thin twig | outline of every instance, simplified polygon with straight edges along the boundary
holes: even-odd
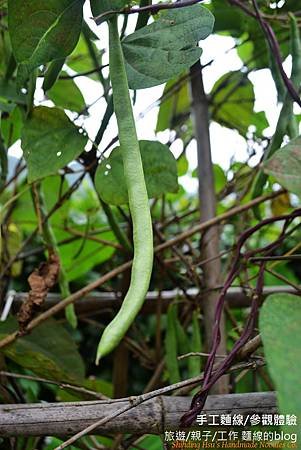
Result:
[[[0,376],[4,376],[10,378],[18,379],[22,379],[39,382],[47,384],[52,384],[58,386],[62,389],[68,389],[84,394],[88,395],[101,400],[106,400],[109,398],[104,395],[95,391],[90,390],[83,387],[71,384],[60,382],[39,377],[29,375],[13,373],[5,371],[0,371]]]

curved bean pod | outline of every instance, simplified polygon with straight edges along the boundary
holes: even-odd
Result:
[[[149,287],[153,261],[153,238],[151,217],[140,152],[131,103],[122,49],[118,31],[117,20],[115,16],[109,23],[109,38],[110,72],[113,93],[114,107],[118,125],[120,145],[122,149],[124,172],[128,192],[129,204],[133,225],[134,254],[130,286],[119,312],[103,332],[97,351],[96,364],[98,364],[100,358],[111,352],[122,339],[137,315],[142,305]]]

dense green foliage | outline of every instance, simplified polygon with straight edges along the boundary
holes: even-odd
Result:
[[[4,378],[0,393],[0,403],[90,400],[92,395],[49,382],[67,382],[111,397],[132,395],[197,376],[204,367],[209,348],[205,348],[202,296],[207,295],[200,232],[190,233],[200,222],[200,214],[209,206],[200,204],[194,182],[201,182],[191,154],[195,149],[197,120],[193,116],[190,67],[201,58],[204,80],[215,79],[207,98],[210,123],[226,128],[241,142],[247,156],[243,162],[232,157],[228,167],[212,163],[218,216],[235,206],[247,208],[219,223],[219,246],[223,280],[230,273],[238,240],[248,228],[255,227],[239,252],[240,264],[230,283],[252,297],[261,267],[264,263],[264,287],[292,287],[297,295],[275,293],[264,300],[252,336],[260,331],[263,342],[254,355],[267,364],[255,371],[245,370],[231,377],[231,391],[237,393],[277,390],[280,409],[284,414],[301,414],[300,298],[300,229],[301,159],[300,114],[285,81],[298,93],[301,82],[300,4],[293,0],[279,2],[257,1],[262,19],[271,26],[280,47],[272,48],[250,1],[245,2],[250,14],[228,0],[219,0],[161,11],[122,14],[140,2],[63,0],[43,1],[0,0],[0,211],[1,217],[0,310],[5,312],[5,302],[16,292],[30,293],[37,303],[29,306],[29,315],[19,320],[14,303],[0,325],[0,368],[32,379]],[[252,74],[260,75],[262,69],[269,73],[277,91],[279,114],[275,132],[264,111],[258,111]],[[230,38],[232,50],[241,61],[241,67],[222,73],[217,80],[213,61],[202,59],[202,42],[211,34],[212,47]],[[248,321],[249,308],[226,306],[226,347],[230,353]],[[143,95],[146,114],[158,106],[152,141],[139,127],[134,103]],[[67,309],[66,318],[60,310],[37,326],[34,321],[54,296],[56,304],[79,291],[78,301]],[[122,441],[126,448],[160,449],[163,444],[158,436],[128,436]],[[53,449],[60,443],[59,439],[27,439],[19,436],[15,449]],[[60,274],[54,283],[45,282],[52,255],[58,256]],[[292,61],[292,76],[286,81],[277,62],[277,55]],[[246,207],[251,200],[277,191],[281,186],[287,191],[259,203],[255,208]],[[149,105],[146,88],[162,85],[161,94],[156,103]],[[96,436],[97,443],[116,448],[118,436]],[[86,311],[83,305],[90,292],[98,305],[105,296],[109,306],[95,306],[90,297]],[[21,328],[22,333],[8,345],[1,346],[3,340]],[[219,151],[232,155],[232,149],[221,138]],[[141,311],[148,289],[156,296]],[[96,443],[85,437],[79,443],[93,449]],[[29,281],[32,274],[40,276],[38,288]],[[99,366],[94,365],[99,336],[103,336],[98,352]],[[125,298],[119,313],[113,299]],[[90,17],[89,5],[94,17],[100,16],[98,28]],[[164,291],[170,291],[171,301],[164,301]],[[2,440],[0,444],[8,450],[8,440]],[[191,352],[201,355],[181,358]],[[261,220],[272,219],[266,227]],[[46,378],[49,383],[39,381],[36,377]],[[110,31],[108,46],[106,40],[108,27]],[[115,131],[115,117],[118,125],[118,136]],[[116,12],[120,12],[118,30]],[[153,4],[142,0],[141,6]],[[128,374],[120,376],[126,366]]]

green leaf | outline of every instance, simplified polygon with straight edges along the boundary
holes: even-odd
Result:
[[[30,191],[26,191],[18,200],[17,204],[12,213],[12,219],[23,232],[27,233],[32,232],[34,228],[35,230],[37,217],[33,204],[33,199]],[[59,200],[60,195],[63,195],[68,190],[69,186],[66,180],[62,183],[62,180],[60,176],[53,176],[42,180],[41,184],[45,199],[47,210],[50,211]],[[49,219],[52,225],[55,229],[58,227],[62,228],[68,219],[69,210],[70,208],[70,201],[64,203]]]
[[[72,79],[64,80],[59,79],[49,91],[47,91],[47,95],[49,99],[53,101],[55,105],[71,111],[80,112],[84,111],[85,107],[85,101],[83,95],[78,87]]]
[[[280,410],[284,414],[293,414],[300,418],[301,414],[301,336],[300,332],[301,314],[301,298],[295,295],[282,293],[270,295],[265,301],[261,310],[259,323],[269,370],[276,386]]]
[[[169,192],[176,192],[178,188],[177,177],[177,166],[175,158],[167,146],[155,141],[149,141],[143,140],[139,142],[146,183],[149,198],[158,197],[163,194]],[[122,152],[120,147],[116,147],[108,158],[100,164],[97,170],[95,180],[95,185],[98,193],[103,201],[109,204],[120,205],[128,202],[127,192],[123,169]]]
[[[84,237],[76,241],[60,246],[59,253],[61,262],[65,270],[68,281],[75,280],[82,276],[86,275],[93,267],[106,261],[111,258],[115,251],[114,247],[107,246]],[[114,236],[112,232],[105,233],[100,233],[92,236],[95,238],[102,239],[114,242]],[[58,241],[70,238],[74,235],[60,230],[55,230],[55,234]],[[84,234],[86,231],[90,232],[90,230],[85,230],[85,226],[79,227],[73,226],[72,228],[76,234],[76,232],[80,232]]]
[[[101,66],[102,62],[102,52],[100,51],[92,40],[90,40],[90,44],[92,48],[94,48],[95,53],[97,57],[97,61],[93,61],[90,55],[86,40],[84,38],[82,34],[74,50],[67,59],[66,62],[69,68],[70,68],[76,72],[81,73],[87,72],[95,69],[96,64]],[[98,80],[98,76],[97,73],[93,73],[88,76],[93,79]]]
[[[221,166],[217,164],[213,164],[213,172],[214,178],[215,192],[218,193],[224,188],[227,182],[227,178],[225,173]],[[198,178],[198,168],[194,169],[192,173],[192,177],[197,178]]]
[[[72,52],[79,38],[82,25],[82,16],[83,0],[53,0],[49,3],[42,0],[31,1],[15,0],[9,0],[8,5],[8,18],[9,30],[13,51],[16,59],[19,64],[19,84],[24,83],[32,71],[39,66],[55,59],[66,57]]]
[[[286,145],[280,149],[269,159],[264,164],[264,170],[267,174],[271,175],[282,185],[289,190],[300,196],[301,196],[301,135],[297,138],[292,140]]]
[[[161,84],[180,74],[194,64],[200,57],[201,53],[201,49],[197,47],[197,42],[207,37],[212,31],[214,22],[214,18],[209,10],[199,5],[195,5],[184,8],[176,9],[162,12],[156,21],[142,28],[125,38],[122,42],[130,88],[135,89],[143,89]]]
[[[22,147],[28,167],[28,181],[30,183],[48,176],[57,174],[58,170],[63,168],[70,162],[79,156],[84,149],[87,140],[85,136],[79,133],[79,129],[73,124],[62,110],[55,108],[41,107],[33,108],[31,116],[25,123],[22,134]]]
[[[102,1],[96,0],[90,0],[91,9],[94,17],[98,16],[105,13],[109,11],[118,10],[119,10],[130,4],[132,2],[129,0],[100,0]]]
[[[213,168],[214,180],[215,189],[216,193],[219,193],[225,186],[227,182],[227,178],[225,173],[221,166],[217,164],[213,164]]]
[[[198,321],[198,312],[194,310],[192,320],[192,336],[190,344],[190,351],[196,353],[201,351],[201,342],[200,325]],[[189,377],[194,377],[199,375],[201,371],[201,357],[196,356],[188,357],[188,367]]]
[[[183,120],[187,118],[187,115],[190,115],[190,104],[191,104],[189,92],[189,86],[186,78],[181,77],[170,81],[165,86],[159,111],[156,128],[156,133],[168,129],[174,129],[181,124]]]
[[[20,338],[14,343],[2,349],[1,350],[6,356],[21,366],[32,371],[39,376],[56,380],[73,382],[84,378],[84,365],[75,345],[69,334],[63,326],[51,319],[42,324],[28,335]],[[18,328],[17,322],[15,318],[10,317],[4,322],[0,324],[0,340]]]
[[[11,55],[11,48],[10,41],[8,33],[6,33],[2,31],[0,34],[0,76],[2,77],[6,74],[7,66],[8,66]],[[0,10],[1,8],[1,2],[0,4]],[[3,11],[3,13],[4,13],[3,9],[1,12]]]
[[[181,156],[177,161],[178,176],[180,177],[186,175],[189,168],[189,163],[187,158],[185,154]]]
[[[0,98],[2,98],[9,102],[13,102],[22,105],[26,105],[26,95],[17,92],[16,84],[12,81],[10,80],[8,81],[0,80]]]
[[[8,148],[16,142],[20,138],[23,125],[23,112],[20,107],[15,107],[10,113],[6,115],[1,117],[1,133],[3,137],[5,143]]]
[[[239,71],[235,72],[230,72],[222,76],[215,84],[212,90],[213,105],[211,108],[211,112],[213,120],[229,128],[236,129],[241,135],[245,136],[248,131],[250,125],[254,125],[259,136],[265,128],[268,127],[268,123],[263,112],[254,114],[254,110],[255,96],[253,86],[249,79]]]
[[[226,32],[227,33],[231,32],[231,36],[237,37],[243,32],[245,28],[246,16],[241,12],[239,8],[231,8],[227,2],[227,0],[215,0],[211,2],[210,9],[213,14],[215,19],[214,33]]]

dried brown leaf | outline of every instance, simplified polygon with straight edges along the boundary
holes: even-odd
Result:
[[[40,266],[31,273],[28,279],[29,284],[31,288],[28,295],[28,298],[21,307],[17,317],[18,317],[19,326],[21,334],[25,332],[25,328],[35,314],[41,307],[44,302],[49,291],[56,283],[59,275],[60,267],[60,263],[58,255],[54,253],[51,253],[47,262],[43,262]]]

